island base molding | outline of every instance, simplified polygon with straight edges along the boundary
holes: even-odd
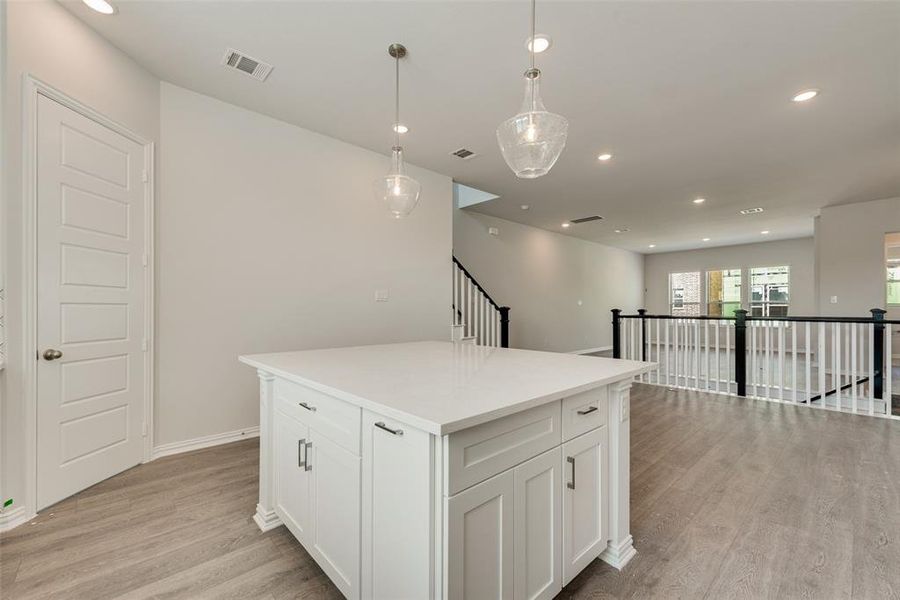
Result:
[[[261,505],[257,504],[256,512],[253,516],[254,521],[262,532],[265,532],[275,528],[283,524],[280,518],[274,510],[266,509]]]
[[[621,571],[638,553],[633,546],[633,539],[630,534],[626,539],[618,543],[609,542],[606,549],[602,552],[599,558],[611,566]]]

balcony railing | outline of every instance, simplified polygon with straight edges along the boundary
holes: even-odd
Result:
[[[900,336],[892,334],[891,327],[900,321],[885,320],[885,310],[875,309],[866,317],[752,317],[744,310],[737,310],[734,317],[652,315],[641,309],[634,315],[624,315],[616,308],[613,312],[613,357],[656,362],[656,369],[640,377],[644,383],[749,397],[854,413],[881,416],[900,415],[900,399],[893,396],[894,369],[900,370],[896,349]]]

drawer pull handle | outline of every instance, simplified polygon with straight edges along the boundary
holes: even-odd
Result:
[[[571,464],[571,482],[566,483],[569,489],[575,490],[575,458],[570,456],[571,457],[567,457],[567,462]]]
[[[387,426],[384,422],[376,422],[374,425],[379,428],[392,434],[396,436],[403,436],[403,430],[399,429],[392,429]]]
[[[305,448],[305,439],[298,439],[298,467],[305,468],[306,464],[306,457],[303,451]]]
[[[304,461],[305,471],[312,471],[312,466],[309,460],[309,451],[312,446],[312,442],[306,442],[305,447],[306,449],[304,457]]]
[[[309,411],[313,412],[317,411],[315,406],[311,406],[305,402],[300,402],[299,405]]]
[[[587,415],[594,412],[598,410],[598,406],[592,406],[588,408],[583,410],[578,410],[577,413],[579,415]]]

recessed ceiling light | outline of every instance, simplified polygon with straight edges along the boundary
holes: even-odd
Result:
[[[700,197],[702,198],[697,198],[693,200],[693,203],[696,204],[701,204],[705,202],[706,200],[707,199]]]
[[[656,246],[656,244],[649,244],[648,247],[651,248],[655,248]]]
[[[771,232],[768,230],[764,230],[760,232],[763,235],[767,235]]]
[[[548,35],[542,34],[538,34],[534,36],[535,43],[534,44],[534,53],[541,53],[549,49],[552,44],[552,40]],[[526,48],[530,53],[532,49],[531,37],[526,42]]]
[[[701,239],[703,240],[701,241],[705,242],[709,242],[711,238],[706,237]]]
[[[570,227],[570,223],[569,223],[565,222],[567,223],[563,223],[560,225],[564,228],[566,228]]]
[[[528,210],[530,209],[530,205],[526,204],[521,204],[523,205],[520,205],[521,210]]]
[[[82,0],[86,5],[95,11],[107,15],[114,14],[116,11],[115,7],[105,0]]]
[[[819,90],[813,89],[810,89],[799,92],[791,99],[795,102],[805,102],[810,100],[814,98],[819,94]]]
[[[620,229],[615,229],[614,232],[618,234],[623,233],[630,231],[628,228],[618,228]]]
[[[760,207],[756,207],[752,208],[749,208],[738,211],[741,213],[739,214],[745,215],[756,214],[764,212],[764,209]]]
[[[608,161],[612,158],[612,154],[610,153],[602,153],[596,158],[601,161]]]

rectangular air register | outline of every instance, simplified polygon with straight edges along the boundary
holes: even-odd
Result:
[[[602,220],[603,217],[595,215],[593,216],[585,217],[571,220],[571,223],[576,224],[584,223],[594,221]]]
[[[238,70],[260,81],[264,81],[273,70],[273,66],[269,64],[249,56],[244,53],[228,47],[222,61],[224,66]]]
[[[474,152],[465,148],[461,148],[451,153],[451,155],[464,160],[468,160],[478,155]]]
[[[764,209],[759,207],[754,207],[756,208],[750,208],[741,210],[739,214],[746,215],[762,213]]]

